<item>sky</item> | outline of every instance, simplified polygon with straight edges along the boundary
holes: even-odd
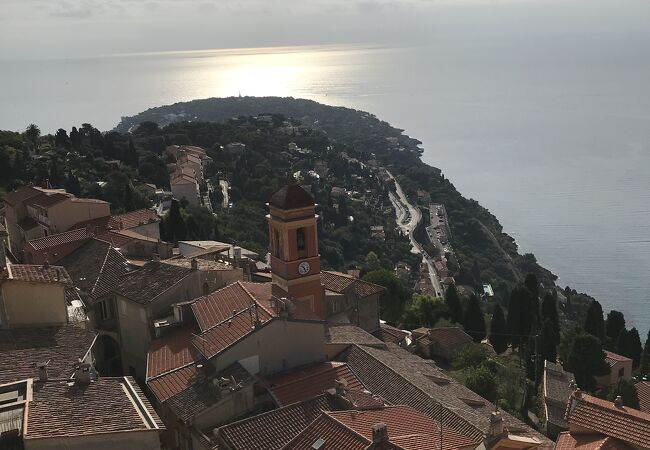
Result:
[[[91,57],[114,54],[209,49],[357,43],[398,46],[410,46],[436,39],[453,39],[456,34],[462,32],[464,37],[500,33],[510,36],[580,35],[584,31],[602,31],[604,36],[622,33],[646,33],[650,27],[650,3],[646,0],[317,0],[313,1],[283,0],[266,1],[256,0],[2,0],[0,16],[0,59],[26,59]]]

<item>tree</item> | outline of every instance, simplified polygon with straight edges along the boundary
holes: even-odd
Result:
[[[612,310],[607,314],[605,334],[615,344],[621,331],[621,330],[625,328],[625,319],[623,313],[618,311]]]
[[[80,147],[81,143],[81,137],[76,127],[72,127],[70,134],[70,142],[73,149],[77,149]]]
[[[544,360],[549,361],[555,363],[557,359],[557,349],[556,344],[557,334],[554,326],[550,319],[546,319],[543,324],[540,336],[541,343],[540,344],[540,351],[541,355]]]
[[[544,294],[541,310],[541,319],[543,324],[546,320],[550,320],[553,325],[554,329],[556,333],[556,345],[559,345],[560,341],[560,332],[559,317],[557,309],[557,303],[556,299],[552,293],[549,291]]]
[[[531,304],[530,307],[531,317],[534,323],[539,323],[539,283],[537,278],[535,274],[530,273],[525,276],[524,284],[530,293]]]
[[[381,269],[381,265],[378,257],[376,253],[372,251],[370,251],[366,256],[365,261],[366,267],[369,272]]]
[[[55,146],[61,148],[68,148],[69,146],[69,141],[67,133],[68,132],[64,129],[61,128],[56,131],[54,138],[55,140]]]
[[[568,367],[570,371],[574,373],[575,381],[581,389],[592,392],[596,389],[596,382],[594,377],[608,374],[610,369],[608,365],[605,361],[605,357],[600,340],[595,336],[588,334],[575,336],[568,359]]]
[[[468,368],[480,366],[488,360],[490,355],[487,348],[481,344],[473,343],[469,343],[463,346],[460,351],[457,352],[453,358],[451,366],[455,370],[460,370]]]
[[[465,384],[471,390],[489,401],[495,401],[497,392],[497,382],[496,377],[490,369],[483,365],[477,366],[477,368],[470,370],[466,377]]]
[[[489,341],[496,353],[501,354],[507,350],[508,346],[507,326],[506,323],[503,310],[499,304],[496,304],[493,312],[490,329]]]
[[[518,347],[520,342],[524,342],[523,337],[528,336],[531,330],[530,293],[525,286],[518,284],[511,292],[507,318],[508,332],[510,335],[510,341],[514,349]]]
[[[634,326],[628,333],[629,357],[633,359],[633,367],[635,368],[639,367],[642,355],[643,349],[639,334],[637,329]]]
[[[596,300],[592,300],[591,304],[587,310],[584,326],[584,331],[598,338],[602,342],[604,341],[605,333],[602,305]]]
[[[380,294],[380,313],[383,320],[394,322],[399,322],[402,317],[406,306],[411,298],[411,292],[393,272],[383,269],[370,272],[363,276],[363,280],[380,285],[387,289]]]
[[[169,237],[170,241],[177,242],[186,238],[186,225],[181,214],[179,204],[177,200],[173,199],[171,202],[170,209],[167,215],[166,221],[167,223],[167,230]]]
[[[639,371],[641,376],[645,376],[650,374],[650,329],[648,333],[643,350],[640,363]]]
[[[26,129],[25,134],[26,139],[28,139],[32,144],[35,150],[38,146],[38,139],[40,138],[41,132],[38,126],[34,124],[30,124]]]
[[[78,178],[73,174],[71,169],[69,169],[66,180],[65,187],[66,191],[73,194],[77,196],[81,194],[81,188],[80,183]]]
[[[132,139],[129,139],[128,150],[128,152],[126,156],[125,161],[128,165],[134,168],[138,168],[138,156]]]
[[[124,187],[123,198],[123,204],[126,211],[132,211],[136,209],[134,198],[133,191],[130,185],[125,183]]]
[[[402,320],[405,325],[409,325],[411,328],[421,326],[432,327],[441,319],[447,319],[449,316],[449,311],[442,298],[425,295],[415,294],[407,307]]]
[[[457,323],[462,323],[463,319],[463,311],[461,302],[455,284],[451,284],[447,289],[444,296],[446,304],[450,312],[450,321]]]
[[[639,410],[638,409],[640,408],[638,395],[633,380],[619,379],[617,385],[612,389],[610,391],[607,396],[608,400],[613,401],[619,396],[621,397],[625,406]]]
[[[480,342],[486,337],[486,329],[485,320],[478,297],[475,294],[471,294],[465,313],[463,323],[466,333],[470,335],[475,342]]]

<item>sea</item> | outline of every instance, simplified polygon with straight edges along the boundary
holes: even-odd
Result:
[[[369,111],[423,142],[423,161],[440,168],[464,196],[476,199],[498,217],[506,231],[516,239],[521,252],[534,252],[539,262],[559,276],[558,284],[591,294],[607,309],[622,310],[629,326],[637,326],[644,341],[650,320],[650,40],[624,34],[608,36],[607,42],[580,34],[545,38],[512,39],[498,34],[490,38],[434,39],[422,43],[396,46],[364,44],[206,50],[115,55],[87,58],[2,60],[0,74],[0,129],[22,130],[34,122],[46,133],[88,122],[102,130],[111,130],[123,116],[135,114],[151,107],[202,98],[230,96],[292,96]]]

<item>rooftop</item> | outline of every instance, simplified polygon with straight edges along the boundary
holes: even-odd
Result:
[[[459,327],[442,327],[440,328],[434,328],[429,331],[428,336],[432,342],[436,342],[440,345],[447,348],[453,349],[470,342],[472,342],[472,338]]]
[[[632,363],[632,359],[626,357],[609,351],[604,351],[605,355],[605,360],[610,367],[612,367],[616,364],[620,362],[628,362]]]
[[[61,283],[67,285],[72,285],[73,283],[65,268],[60,266],[40,265],[18,264],[7,264],[6,268],[3,273],[3,279],[29,282],[50,283]]]
[[[198,270],[202,270],[206,271],[210,270],[214,271],[219,270],[235,270],[236,268],[232,265],[225,262],[209,260],[198,258],[194,260],[196,261]],[[176,257],[178,258],[167,259],[161,262],[181,267],[191,268],[192,264],[192,258]]]
[[[0,372],[0,383],[7,383],[37,376],[37,364],[48,362],[48,373],[51,378],[67,378],[71,376],[79,359],[83,359],[90,350],[94,342],[96,336],[94,332],[71,325],[52,327],[22,328],[0,330],[0,358],[2,365]]]
[[[372,346],[380,348],[385,348],[386,344],[371,334],[360,328],[354,325],[342,324],[344,325],[331,325],[327,328],[326,335],[326,343],[331,344],[357,344],[367,346]]]
[[[439,404],[443,405],[443,424],[456,430],[461,434],[472,438],[483,435],[489,428],[491,415],[496,407],[491,403],[449,377],[430,360],[425,360],[393,344],[387,344],[383,349],[371,346],[353,345],[336,359],[345,361],[368,389],[394,405],[408,405],[437,420],[441,413]],[[549,440],[514,417],[502,412],[505,428],[512,434],[535,438],[542,442],[542,448],[549,448],[553,445]]]
[[[10,204],[8,205],[16,206],[21,203],[30,198],[35,197],[42,194],[44,190],[40,188],[33,186],[24,186],[6,194],[4,198],[5,203]]]
[[[92,238],[92,234],[85,229],[77,229],[51,235],[31,240],[26,244],[36,251],[43,251],[58,246],[70,244],[76,244],[80,245],[85,241]]]
[[[333,271],[322,271],[321,276],[322,282],[326,289],[338,293],[343,293],[350,285],[354,286],[355,293],[362,298],[383,292],[385,288],[381,286],[361,280],[349,275]]]
[[[633,450],[633,447],[627,445],[623,442],[616,439],[598,434],[573,434],[569,432],[563,432],[558,435],[555,450]]]
[[[406,339],[409,335],[409,333],[387,324],[380,323],[380,327],[377,331],[373,332],[373,336],[377,337],[380,340],[387,343],[389,342],[391,343],[398,344]]]
[[[191,274],[193,270],[164,263],[157,261],[150,261],[141,268],[123,275],[119,279],[114,287],[114,291],[123,296],[141,304],[147,304]]]
[[[303,368],[282,373],[274,376],[266,380],[271,394],[279,406],[285,406],[297,402],[303,401],[321,394],[326,390],[334,388],[337,380],[343,381],[348,389],[361,391],[364,387],[356,376],[345,363],[335,362],[321,362]]]
[[[298,209],[308,207],[312,207],[315,205],[313,197],[310,194],[297,184],[287,184],[271,195],[269,201],[269,205],[276,208],[284,210]]]
[[[546,406],[546,412],[548,420],[565,428],[566,428],[566,422],[564,417],[564,413],[569,397],[572,392],[571,382],[575,379],[573,373],[564,371],[561,365],[545,361],[544,364],[544,396],[547,402],[550,401],[555,403],[559,407],[554,407],[548,404]]]
[[[440,434],[440,426],[438,422],[410,407],[401,405],[361,411],[354,410],[325,412],[287,445],[285,449],[313,449],[312,445],[319,439],[323,439],[328,448],[365,450],[373,441],[373,426],[380,423],[386,426],[387,434],[387,443],[395,444],[391,448],[406,450],[421,450],[440,449],[449,450],[461,448],[479,444],[480,437],[469,438],[452,429],[443,427],[442,434],[443,438],[441,443]]]
[[[650,414],[624,406],[617,406],[611,401],[601,399],[576,391],[571,395],[567,409],[567,421],[570,427],[578,427],[621,440],[632,445],[644,448],[650,448]]]
[[[636,390],[640,405],[640,410],[646,413],[650,413],[650,381],[642,381],[635,384]]]
[[[319,417],[322,411],[334,409],[334,405],[331,396],[324,394],[308,400],[294,404],[229,424],[219,428],[219,435],[229,447],[235,450],[257,450],[263,448],[267,450],[278,450],[282,448],[310,424]]]
[[[81,290],[83,296],[92,300],[110,292],[122,275],[126,274],[128,270],[126,259],[107,242],[97,239],[91,239],[74,251],[60,260],[59,264],[65,268],[73,281],[75,286]]]
[[[86,384],[65,380],[53,380],[45,382],[33,382],[33,399],[28,405],[27,424],[24,439],[33,439],[63,437],[75,437],[118,432],[159,430],[165,427],[133,379],[129,377],[101,378]]]

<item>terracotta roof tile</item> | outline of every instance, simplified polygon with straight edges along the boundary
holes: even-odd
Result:
[[[472,342],[472,338],[459,327],[443,327],[439,328],[435,328],[430,330],[428,338],[433,342],[437,342],[441,346],[452,350],[467,343]]]
[[[68,285],[72,285],[73,283],[65,268],[60,266],[51,266],[47,267],[40,265],[16,264],[7,265],[6,271],[7,279],[10,280],[47,283],[62,283]]]
[[[51,378],[69,378],[74,371],[74,367],[78,362],[79,358],[83,358],[90,349],[96,337],[94,332],[70,325],[53,327],[23,328],[0,330],[0,384],[7,383],[37,376],[37,364],[49,361],[48,368],[48,373]]]
[[[147,360],[147,380],[179,368],[192,364],[200,359],[200,354],[191,343],[192,337],[198,333],[198,328],[194,326],[185,326],[166,333],[160,337],[155,339],[150,343]]]
[[[338,272],[330,271],[322,271],[321,276],[322,282],[326,289],[334,292],[341,293],[345,291],[350,285],[354,286],[355,293],[361,298],[380,293],[386,289],[381,286],[355,278],[349,275]]]
[[[162,263],[158,261],[150,261],[141,268],[121,276],[113,290],[119,294],[141,304],[147,304],[176,284],[190,275],[193,271],[189,269]]]
[[[67,200],[73,198],[73,195],[71,194],[60,192],[56,192],[52,193],[43,193],[40,195],[31,198],[25,201],[25,205],[31,205],[40,207],[44,208],[48,208],[56,204]]]
[[[410,407],[401,405],[363,411],[357,411],[353,410],[324,412],[321,418],[314,422],[288,445],[285,449],[311,449],[314,442],[320,438],[324,440],[326,445],[342,450],[365,449],[372,441],[372,428],[375,424],[382,423],[386,425],[389,443],[404,450],[427,450],[441,448],[447,450],[457,449],[478,443],[481,438],[464,436],[453,429],[443,427],[442,434],[443,438],[441,447],[439,422],[434,420]]]
[[[155,432],[163,428],[162,423],[132,378],[128,377],[100,378],[87,384],[55,380],[44,382],[35,382],[33,386],[33,399],[28,405],[27,424],[24,440],[59,437],[70,437],[130,431]]]
[[[387,324],[381,323],[380,328],[376,331],[371,334],[376,337],[382,341],[388,343],[388,342],[392,343],[397,344],[404,341],[410,334],[406,332],[394,327]]]
[[[334,388],[337,380],[345,381],[348,389],[355,390],[364,389],[363,385],[345,363],[333,362],[321,362],[300,369],[282,373],[267,379],[269,390],[279,406],[285,406],[296,402],[303,401],[321,394],[328,389]]]
[[[621,355],[612,352],[606,351],[604,351],[605,355],[605,360],[610,367],[613,367],[616,363],[621,362],[629,362],[633,361],[631,359]]]
[[[109,223],[114,229],[129,229],[148,224],[160,222],[160,219],[154,210],[146,208],[111,216]]]
[[[635,384],[636,390],[640,405],[640,410],[647,413],[650,413],[650,381],[642,381]]]
[[[219,435],[232,450],[257,450],[261,449],[272,450],[279,450],[311,423],[318,418],[323,410],[330,410],[335,407],[328,395],[321,395],[306,401],[297,403],[220,427],[218,431]]]
[[[67,270],[75,286],[81,290],[83,298],[91,303],[100,297],[110,292],[122,276],[128,272],[127,262],[123,255],[116,250],[107,242],[97,239],[91,239],[74,251],[60,260],[59,264]]]
[[[622,442],[610,437],[604,436],[600,434],[575,434],[568,432],[563,432],[558,435],[555,450],[632,450],[633,447],[631,447]]]
[[[386,348],[386,343],[381,341],[371,334],[360,328],[354,325],[349,325],[345,324],[339,325],[333,324],[328,327],[326,333],[326,342],[329,344],[355,344],[371,346],[382,348]]]
[[[168,373],[164,374],[152,379],[147,380],[147,386],[161,403],[166,401],[172,397],[186,390],[193,384],[200,370],[193,364],[181,368],[174,370]]]
[[[233,312],[236,314],[249,308],[255,304],[255,301],[251,294],[246,290],[240,282],[236,282],[198,299],[192,305],[192,310],[195,316],[201,331],[205,331],[210,328],[233,317]]]
[[[16,206],[21,203],[28,199],[42,194],[43,191],[39,188],[32,186],[24,186],[6,194],[4,198],[5,203],[10,204],[8,205]]]
[[[35,251],[44,251],[56,247],[69,244],[77,244],[76,248],[94,236],[85,229],[76,229],[35,239],[28,241],[26,245]]]
[[[372,393],[380,396],[392,404],[410,406],[436,420],[440,415],[440,404],[443,405],[443,424],[456,430],[461,434],[473,438],[484,434],[489,429],[490,417],[495,407],[489,402],[449,377],[430,360],[425,360],[393,344],[386,344],[385,349],[369,346],[353,345],[340,356],[340,360],[346,362],[363,383]],[[502,411],[504,423],[509,432],[535,438],[542,443],[541,448],[550,448],[552,444],[548,439],[512,416]]]
[[[543,385],[546,408],[546,414],[547,418],[551,423],[556,424],[566,429],[565,413],[568,400],[572,392],[571,381],[574,380],[574,375],[570,372],[564,371],[561,365],[545,361],[544,366],[544,372]]]
[[[567,421],[570,426],[576,426],[622,440],[633,445],[650,449],[650,414],[624,406],[616,407],[613,402],[597,398],[583,393],[578,395],[574,392],[569,399]]]

